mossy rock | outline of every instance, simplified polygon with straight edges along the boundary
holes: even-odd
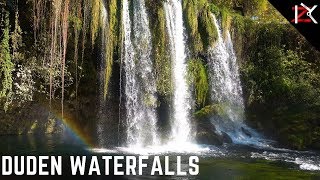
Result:
[[[213,18],[210,11],[208,6],[206,6],[199,16],[199,29],[202,40],[204,44],[204,49],[205,51],[210,47],[214,46],[215,43],[218,38],[218,31],[213,21]]]
[[[114,72],[114,63],[116,62],[116,58],[115,57],[119,56],[119,49],[121,49],[122,43],[122,36],[121,21],[119,21],[121,18],[121,14],[119,10],[121,9],[121,2],[116,0],[111,0],[107,2],[108,16],[108,24],[106,34],[107,41],[105,47],[105,73],[104,92],[104,96],[105,100],[109,94],[109,88],[111,79]]]
[[[157,99],[154,95],[150,94],[146,94],[148,95],[145,95],[143,101],[146,106],[151,107],[156,107],[154,108],[158,107],[158,104]]]
[[[172,71],[172,65],[170,56],[169,43],[168,32],[167,34],[165,11],[164,12],[163,2],[158,1],[146,0],[146,6],[148,10],[149,15],[150,27],[151,33],[153,34],[152,39],[154,64],[155,68],[156,79],[157,87],[157,92],[162,96],[169,100],[173,92],[172,83],[172,79],[171,75]]]
[[[205,120],[207,121],[203,121],[197,122],[197,131],[196,138],[197,142],[201,144],[216,145],[221,145],[224,143],[232,143],[232,140],[229,135],[224,132],[218,133],[216,130],[215,126],[211,123],[209,119]]]
[[[188,83],[194,87],[194,91],[196,99],[197,106],[200,107],[200,108],[205,106],[207,101],[209,97],[209,86],[208,73],[206,68],[204,64],[201,59],[193,59],[188,62]]]
[[[225,116],[225,109],[223,105],[219,104],[213,104],[215,105],[210,105],[206,106],[200,110],[194,113],[195,117],[200,118],[205,118],[217,115],[220,116]]]
[[[209,47],[214,45],[214,43],[217,39],[218,35],[217,29],[214,25],[213,20],[211,15],[211,11],[212,7],[209,5],[208,1],[204,0],[199,1],[195,0],[186,0],[183,4],[183,8],[185,16],[186,27],[189,35],[190,48],[192,49],[194,54],[198,54],[205,53]]]

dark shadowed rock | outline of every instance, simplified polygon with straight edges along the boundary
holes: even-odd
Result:
[[[221,135],[224,143],[231,143],[229,144],[233,143],[232,139],[231,138],[227,133],[223,132],[222,133]]]
[[[215,127],[214,125],[211,121],[212,118],[218,119],[225,120],[223,108],[224,107],[220,104],[215,104],[213,105],[209,105],[205,107],[198,111],[194,114],[196,119],[197,131],[196,139],[198,143],[202,144],[217,145],[221,145],[224,143],[231,143],[233,142],[229,135],[224,132],[220,133],[217,132]]]
[[[246,129],[242,127],[241,126],[241,131],[247,136],[251,138],[252,136],[250,132],[248,132],[250,131]]]
[[[222,138],[215,133],[209,132],[211,133],[207,132],[202,131],[202,132],[197,133],[196,139],[198,143],[202,144],[213,145],[222,145],[223,143]]]

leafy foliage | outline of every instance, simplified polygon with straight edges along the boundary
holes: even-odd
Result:
[[[12,62],[12,60],[10,52],[11,51],[10,44],[10,32],[9,15],[7,11],[6,14],[4,18],[4,26],[3,37],[0,44],[0,77],[2,80],[2,88],[0,92],[0,99],[4,99],[5,103],[4,104],[4,109],[8,111],[8,106],[11,104],[13,92],[12,89],[13,78],[12,77],[12,73],[14,69],[14,65]]]
[[[246,52],[248,61],[243,64],[242,67],[248,109],[251,114],[255,114],[262,119],[258,120],[263,124],[272,124],[271,127],[277,129],[280,139],[296,148],[301,149],[315,143],[315,140],[309,135],[319,133],[317,119],[319,115],[318,111],[320,107],[320,86],[318,79],[320,78],[319,65],[314,59],[308,59],[307,55],[310,48],[296,47],[289,39],[295,38],[299,43],[307,43],[303,39],[300,41],[296,32],[288,30],[283,24],[273,23],[263,24],[251,23],[246,27],[250,29],[254,27],[256,31],[248,30],[247,41],[249,41]],[[268,118],[259,115],[259,112],[267,112]]]

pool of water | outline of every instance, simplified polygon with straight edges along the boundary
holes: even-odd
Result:
[[[129,148],[117,147],[108,149],[91,147],[87,145],[78,138],[70,134],[62,135],[32,135],[10,136],[0,136],[0,154],[5,155],[65,155],[66,158],[69,155],[94,155],[98,156],[109,155],[132,155],[136,156],[141,155],[156,156],[156,155],[173,157],[169,164],[175,167],[176,162],[174,157],[178,155],[182,157],[182,164],[187,164],[188,157],[196,155],[200,158],[200,173],[196,176],[178,177],[180,176],[164,177],[152,177],[147,175],[141,176],[128,176],[124,179],[138,179],[143,177],[145,179],[233,179],[320,179],[320,152],[306,151],[303,152],[277,148],[263,148],[240,145],[225,145],[220,147],[201,145],[194,145],[190,144],[179,148],[172,145],[144,148]],[[94,177],[97,178],[106,179],[106,177]],[[149,168],[144,171],[149,171]]]

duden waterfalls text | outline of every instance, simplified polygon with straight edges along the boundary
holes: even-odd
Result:
[[[138,176],[145,175],[158,176],[156,175],[165,176],[174,176],[199,175],[199,157],[195,156],[186,157],[183,160],[181,156],[104,156],[69,156],[65,157],[59,156],[1,156],[1,176],[34,176],[38,175],[43,176],[59,176],[63,175],[84,176],[107,176],[111,175],[120,176]]]

